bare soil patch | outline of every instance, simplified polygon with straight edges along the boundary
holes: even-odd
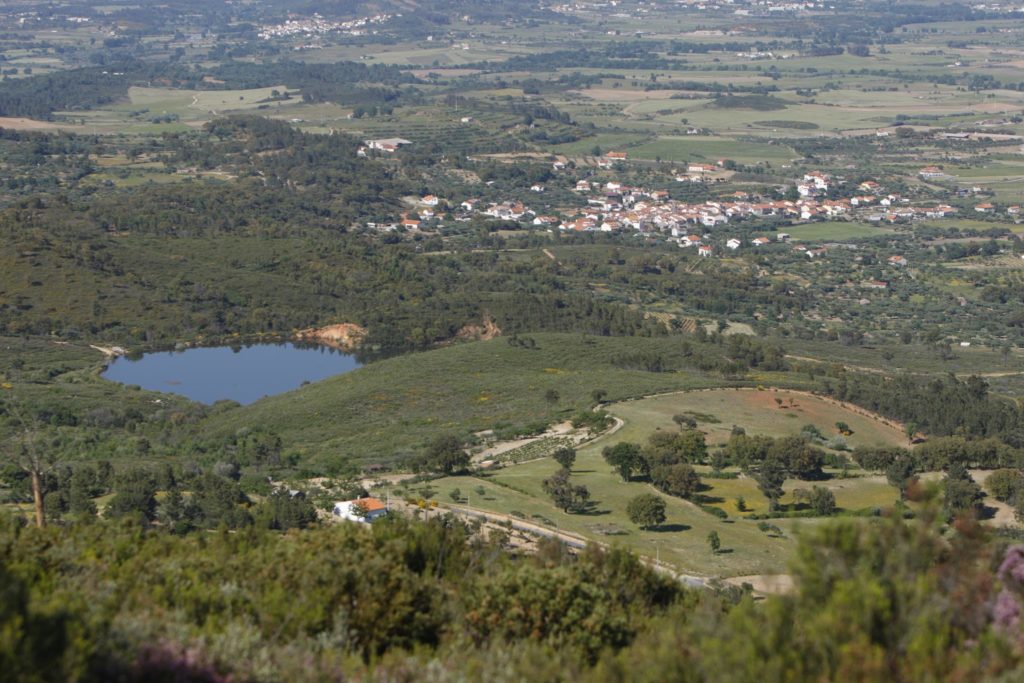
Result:
[[[343,350],[352,350],[359,347],[368,332],[366,328],[352,323],[342,323],[318,328],[312,328],[296,332],[295,339],[302,341],[314,341],[335,348]]]
[[[50,122],[42,121],[19,117],[0,117],[0,128],[5,128],[13,130],[38,131],[45,130],[58,130],[64,128],[74,127],[76,126],[62,125]]]
[[[786,594],[792,592],[794,588],[794,581],[792,576],[785,574],[777,574],[773,575],[766,574],[762,575],[753,575],[732,577],[725,580],[725,583],[737,586],[740,586],[745,583],[751,585],[755,593],[763,595],[775,595]]]

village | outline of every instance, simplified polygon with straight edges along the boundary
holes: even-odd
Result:
[[[400,229],[413,234],[442,228],[445,215],[457,222],[469,222],[475,217],[516,223],[538,229],[563,232],[621,234],[632,233],[642,237],[659,238],[683,248],[693,248],[700,257],[715,257],[746,248],[758,248],[791,241],[784,226],[821,221],[848,221],[879,225],[907,224],[914,221],[947,219],[962,216],[962,208],[928,198],[914,199],[887,190],[878,180],[862,180],[851,193],[846,179],[817,169],[799,176],[793,185],[779,187],[775,197],[738,190],[698,203],[674,200],[669,190],[632,186],[617,180],[578,179],[574,187],[582,205],[558,210],[537,211],[521,200],[486,202],[473,197],[456,204],[431,193],[415,200],[416,209],[404,212],[396,223],[368,223],[368,228],[391,233]],[[671,173],[675,183],[720,184],[729,180],[729,160],[721,159],[714,163],[692,162]],[[413,142],[401,138],[367,141],[357,152],[362,158],[371,150],[390,155]],[[605,171],[621,169],[628,158],[627,152],[609,151],[596,160],[597,169]],[[813,259],[827,255],[827,247],[793,243],[790,248]],[[916,175],[923,181],[949,180],[941,168],[926,165]],[[996,214],[1001,208],[986,200],[972,206],[975,214]],[[741,233],[728,233],[727,226],[761,220],[768,229],[752,226]],[[1019,204],[1003,207],[1001,212],[1010,220],[1018,220],[1022,212]],[[983,187],[958,189],[957,197],[986,194]],[[561,174],[570,170],[564,161],[553,161],[553,171]],[[549,189],[541,184],[533,184],[529,192],[542,195]],[[751,230],[768,234],[751,236]]]

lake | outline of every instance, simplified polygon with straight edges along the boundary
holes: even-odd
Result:
[[[175,393],[206,405],[226,398],[246,405],[264,397],[296,389],[306,382],[313,382],[354,370],[361,366],[355,357],[327,347],[299,346],[287,343],[229,347],[194,348],[181,351],[148,353],[137,359],[119,357],[112,362],[102,375],[105,379],[154,391]]]

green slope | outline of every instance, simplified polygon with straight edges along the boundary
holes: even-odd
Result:
[[[636,338],[590,337],[568,334],[537,334],[535,349],[512,346],[507,338],[464,344],[380,361],[353,372],[210,418],[209,431],[226,435],[242,428],[262,428],[279,432],[287,448],[298,451],[305,461],[328,468],[347,462],[397,462],[413,454],[435,435],[448,431],[465,435],[504,424],[524,425],[536,421],[554,422],[590,406],[593,389],[607,389],[609,400],[619,400],[663,391],[737,384],[700,371],[660,372],[622,369],[612,361],[623,353],[647,352],[681,360],[682,338]],[[786,375],[749,377],[753,381],[786,381]],[[555,405],[545,400],[545,393],[552,388],[561,396]]]

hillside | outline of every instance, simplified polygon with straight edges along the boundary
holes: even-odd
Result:
[[[648,354],[665,358],[669,369],[683,368],[682,341],[678,338],[595,337],[576,334],[536,334],[522,340],[534,347],[513,345],[508,338],[452,346],[372,363],[358,370],[210,418],[208,431],[225,436],[245,427],[258,427],[279,433],[287,447],[299,451],[303,460],[330,467],[345,462],[395,462],[410,456],[437,434],[451,432],[463,434],[509,425],[522,427],[539,422],[546,424],[592,406],[591,391],[604,388],[612,401],[664,391],[737,384],[715,375],[692,369],[658,372],[624,368],[624,355]],[[546,401],[545,394],[552,389],[559,395],[557,402]],[[781,373],[773,379],[777,382],[797,382]]]

